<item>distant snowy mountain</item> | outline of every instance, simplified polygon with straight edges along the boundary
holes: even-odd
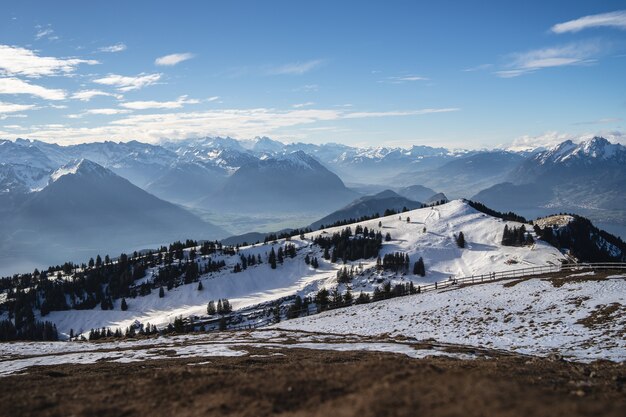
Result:
[[[394,183],[407,184],[420,184],[444,192],[453,198],[468,197],[488,187],[505,180],[510,172],[516,168],[525,159],[522,155],[507,151],[495,150],[493,151],[483,151],[457,155],[434,169],[404,172],[394,178]]]
[[[222,188],[200,202],[201,206],[237,212],[271,212],[278,213],[297,210],[312,212],[319,212],[339,207],[356,197],[356,193],[348,189],[337,175],[332,173],[312,157],[301,151],[284,155],[263,159],[244,165],[226,180]]]
[[[530,217],[565,211],[580,214],[600,223],[626,224],[626,147],[619,144],[613,144],[603,138],[595,137],[589,140],[576,144],[571,141],[566,141],[552,148],[535,154],[521,164],[509,174],[507,181],[497,184],[478,193],[472,198],[498,210],[508,208]]]

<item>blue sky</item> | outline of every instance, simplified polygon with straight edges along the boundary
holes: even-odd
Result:
[[[410,146],[416,144],[471,148],[503,146],[527,147],[598,134],[626,143],[626,6],[623,1],[425,2],[420,1],[352,2],[237,1],[209,2],[106,1],[96,5],[86,1],[41,2],[23,1],[4,4],[0,13],[0,138],[28,137],[64,144],[108,140],[152,141],[222,134],[244,139],[263,134],[283,141],[336,142],[362,146]]]

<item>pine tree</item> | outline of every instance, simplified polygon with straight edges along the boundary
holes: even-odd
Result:
[[[197,289],[198,291],[202,291],[203,290],[203,286],[202,281],[199,281]]]
[[[207,309],[207,314],[210,315],[215,315],[216,313],[215,301],[210,301],[208,304]]]
[[[272,269],[276,269],[276,254],[273,247],[272,248],[268,258],[268,262],[269,262]]]
[[[278,263],[282,264],[284,260],[284,252],[282,247],[279,247],[277,253],[277,259]]]
[[[165,294],[164,292],[164,288],[161,286],[159,290],[159,297],[162,298],[163,298]]]
[[[125,298],[122,298],[121,305],[121,309],[122,311],[126,311],[128,308],[127,302],[126,302]]]
[[[456,241],[459,248],[465,248],[465,240],[463,232],[459,232],[459,234],[457,237]]]

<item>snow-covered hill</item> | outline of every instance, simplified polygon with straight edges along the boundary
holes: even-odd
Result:
[[[53,321],[61,332],[67,335],[71,329],[81,332],[100,327],[125,328],[137,320],[162,327],[180,316],[205,315],[208,301],[226,298],[230,300],[236,310],[293,295],[309,296],[324,288],[345,291],[346,285],[338,284],[337,271],[344,266],[341,262],[333,263],[323,258],[323,251],[311,241],[317,236],[328,236],[341,231],[343,226],[305,234],[304,239],[296,236],[288,242],[283,241],[242,247],[237,255],[210,255],[213,261],[225,260],[227,268],[199,277],[204,289],[198,290],[198,284],[194,283],[173,288],[160,298],[156,289],[146,296],[127,299],[128,311],[121,311],[119,299],[114,301],[114,310],[54,311],[44,318]],[[425,260],[426,276],[375,270],[376,258],[348,262],[348,267],[355,266],[356,274],[350,285],[353,292],[371,292],[383,282],[424,284],[455,277],[509,270],[531,265],[558,265],[565,258],[557,249],[540,241],[529,247],[510,247],[501,245],[504,224],[520,226],[513,222],[506,222],[477,211],[460,199],[440,206],[414,210],[397,215],[361,222],[360,226],[390,234],[392,240],[383,242],[379,256],[400,251],[409,255],[412,265],[420,256]],[[297,247],[295,258],[285,257],[284,264],[278,264],[276,269],[271,269],[266,259],[272,248],[276,250],[287,243]],[[240,260],[240,255],[261,257],[263,263],[251,266],[239,273],[234,273],[233,268]],[[462,231],[465,236],[466,248],[461,250],[456,244],[455,235]],[[303,261],[307,255],[319,259],[319,268],[315,269]],[[151,280],[156,268],[148,269],[145,277],[139,283]],[[207,262],[207,256],[197,261],[202,265]]]
[[[449,291],[432,292],[326,312],[317,315],[286,321],[274,326],[285,329],[338,334],[353,334],[367,336],[405,337],[420,340],[432,339],[438,342],[504,350],[543,356],[554,353],[578,360],[589,361],[597,359],[626,360],[626,340],[623,335],[626,324],[626,274],[610,276],[606,279],[594,280],[594,272],[571,273],[565,280],[535,279],[518,281],[512,280],[471,286]]]

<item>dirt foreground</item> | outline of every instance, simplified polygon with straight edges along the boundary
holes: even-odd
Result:
[[[345,352],[296,349],[276,349],[254,348],[247,346],[247,356],[151,360],[124,364],[104,362],[88,365],[63,365],[34,367],[21,374],[0,378],[0,416],[20,417],[35,416],[262,416],[274,415],[295,416],[493,416],[623,416],[626,409],[626,364],[608,363],[578,364],[555,360],[510,356],[487,359],[463,360],[442,357],[414,359],[398,354],[355,351]]]

